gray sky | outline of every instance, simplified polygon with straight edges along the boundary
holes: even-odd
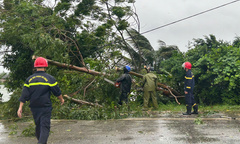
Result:
[[[237,2],[218,9],[203,14],[160,29],[144,34],[144,35],[150,42],[154,49],[158,49],[158,45],[157,41],[160,40],[164,41],[168,45],[177,45],[181,51],[186,52],[187,48],[188,42],[193,40],[195,38],[204,38],[204,36],[209,36],[210,33],[216,36],[218,40],[222,40],[232,42],[236,36],[240,36],[240,1]],[[187,17],[221,5],[227,3],[234,1],[235,0],[136,0],[135,4],[137,11],[141,24],[141,33],[149,30]],[[2,66],[0,66],[0,73],[4,71]]]
[[[2,67],[4,66],[0,66],[0,73],[7,72],[9,72],[7,70]],[[1,57],[0,56],[0,58],[1,58]]]
[[[234,3],[218,9],[197,16],[154,31],[144,34],[144,35],[150,42],[154,48],[154,49],[158,49],[158,45],[157,41],[160,40],[164,41],[168,45],[177,45],[181,51],[186,52],[187,48],[188,42],[193,40],[195,38],[204,38],[204,36],[209,36],[210,33],[216,36],[217,40],[222,40],[232,42],[236,36],[240,36],[240,1]],[[137,11],[141,24],[141,32],[143,32],[178,20],[221,5],[234,1],[235,0],[136,0],[135,4]]]

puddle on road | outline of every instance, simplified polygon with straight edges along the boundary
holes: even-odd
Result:
[[[237,120],[232,119],[214,118],[207,120],[207,118],[206,117],[204,121],[203,119],[203,124],[199,124],[199,125],[194,122],[194,120],[184,120],[186,121],[173,120],[172,122],[167,124],[170,130],[174,132],[175,137],[173,138],[177,141],[187,143],[223,143],[221,142],[234,144],[239,142],[239,134],[240,130],[239,121]]]
[[[1,123],[0,124],[0,143],[5,141],[6,139],[6,137],[8,134],[7,130],[6,130],[4,125]]]
[[[199,130],[201,126],[197,125],[192,121],[188,120],[184,121],[171,121],[173,122],[168,124],[168,125],[170,129],[174,131],[175,129],[175,134],[177,135],[174,139],[177,141],[185,141],[187,143],[201,143],[216,142],[221,140],[217,138],[213,138],[209,137],[206,133],[203,133]]]

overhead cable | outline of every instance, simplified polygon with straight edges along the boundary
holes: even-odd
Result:
[[[222,7],[232,4],[236,2],[240,1],[240,0],[237,0],[230,2],[213,8],[212,8],[196,14],[189,16],[173,22],[160,26],[149,30],[141,33],[139,34],[145,34],[156,30],[170,25],[183,21],[196,16],[209,12]]]

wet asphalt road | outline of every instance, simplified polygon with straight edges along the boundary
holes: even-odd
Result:
[[[98,120],[94,121],[76,120],[52,120],[52,125],[51,129],[52,133],[49,137],[48,144],[201,144],[199,143],[208,144],[240,144],[240,118],[236,117],[232,118],[224,115],[212,117],[207,117],[199,119],[204,124],[197,124],[196,120],[200,121],[197,116],[181,116],[179,113],[179,117],[141,118],[133,118],[118,120]],[[18,123],[18,134],[9,136],[10,129],[8,127],[12,124],[0,120],[0,144],[36,144],[37,142],[36,137],[26,137],[20,136],[22,130],[28,127],[31,122]]]

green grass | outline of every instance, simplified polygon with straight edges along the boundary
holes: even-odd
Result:
[[[162,111],[169,111],[174,112],[185,111],[186,108],[185,105],[171,104],[163,105],[165,104],[159,104],[159,109],[157,110]]]
[[[228,111],[237,111],[235,112],[240,111],[240,105],[220,105],[206,106],[201,106],[200,104],[200,109],[203,108],[201,109],[208,110],[215,110],[223,112]]]
[[[198,105],[198,109],[199,115],[197,116],[207,116],[216,114],[221,113],[229,114],[232,115],[232,114],[235,115],[239,113],[240,113],[240,105],[230,105],[224,104],[226,105],[214,105],[210,106]],[[172,103],[174,104],[169,104],[165,105],[163,104],[159,104],[159,108],[158,110],[161,114],[161,112],[170,113],[168,114],[173,113],[173,114],[176,113],[185,112],[186,110],[186,106],[183,104],[180,105],[176,104]]]
[[[199,111],[207,111],[224,112],[240,112],[240,105],[219,105],[207,106],[199,105]],[[159,109],[157,110],[162,111],[168,111],[175,112],[184,111],[186,110],[186,106],[182,104],[181,105],[175,104],[166,104],[168,105],[159,104]]]
[[[179,105],[175,103],[171,103],[166,105],[162,104],[159,104],[159,108],[156,110],[149,108],[152,113],[150,112],[143,111],[143,107],[140,105],[136,103],[130,103],[130,108],[126,105],[116,108],[115,109],[113,104],[113,106],[109,106],[107,105],[102,108],[101,109],[87,106],[84,106],[78,109],[74,109],[66,105],[63,107],[57,108],[59,107],[54,107],[54,110],[52,114],[52,118],[55,119],[66,119],[64,118],[73,119],[95,120],[106,119],[120,119],[130,117],[149,117],[157,115],[162,112],[171,114],[185,112],[187,107],[183,104]],[[199,114],[203,116],[214,115],[212,114],[221,113],[233,114],[240,113],[240,105],[228,105],[224,104],[226,105],[217,105],[209,106],[199,105]],[[16,116],[12,116],[5,112],[8,110],[6,109],[7,103],[0,103],[0,119],[6,119],[14,121],[27,121],[32,120],[32,116],[30,110],[24,110],[24,116],[21,120]],[[14,113],[15,114],[17,110],[15,110]]]

